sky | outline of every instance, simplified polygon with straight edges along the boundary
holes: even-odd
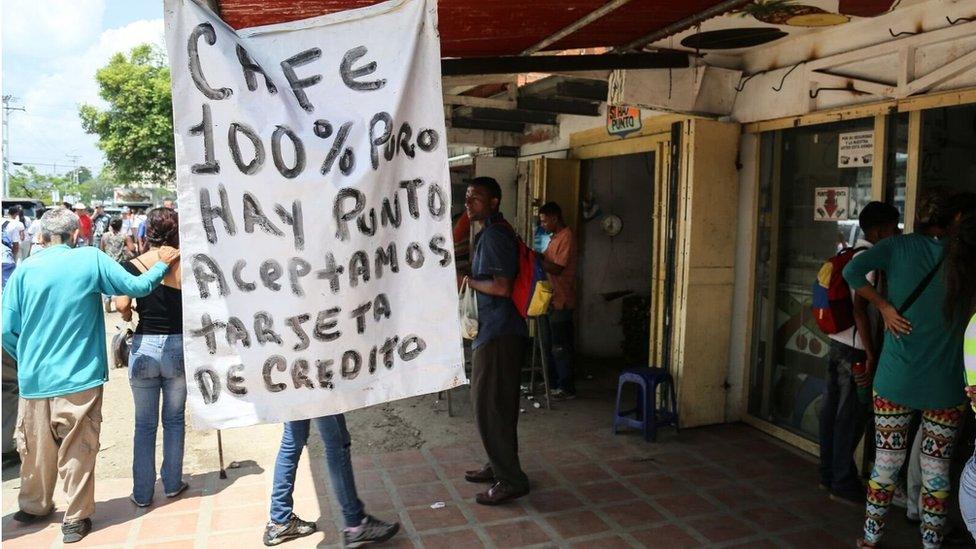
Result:
[[[162,0],[0,0],[2,7],[0,12],[2,47],[2,94],[16,98],[10,105],[26,108],[26,112],[12,110],[9,114],[9,158],[11,162],[38,163],[37,169],[43,173],[52,173],[55,167],[42,164],[58,164],[57,173],[66,173],[76,154],[78,165],[89,167],[96,175],[104,162],[104,157],[97,147],[97,136],[86,134],[81,127],[77,106],[86,102],[104,108],[105,104],[98,96],[95,73],[115,52],[127,52],[140,43],[154,43],[164,50]]]

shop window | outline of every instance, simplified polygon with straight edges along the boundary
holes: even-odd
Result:
[[[976,157],[973,153],[976,149],[976,105],[970,104],[922,111],[921,146],[918,179],[918,196],[934,186],[946,186],[954,190],[976,192]]]
[[[750,413],[813,440],[817,439],[819,409],[827,368],[828,339],[816,326],[811,311],[811,288],[822,262],[844,247],[853,246],[862,235],[857,222],[858,213],[871,199],[873,156],[873,118],[790,129],[763,135],[761,141],[760,190],[753,353],[749,409]]]
[[[885,180],[885,201],[896,206],[901,215],[900,228],[904,228],[904,223],[906,219],[905,210],[905,193],[907,181],[908,147],[908,132],[909,116],[907,112],[888,116],[887,156]]]

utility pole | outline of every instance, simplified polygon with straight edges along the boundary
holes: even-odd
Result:
[[[10,95],[2,95],[2,157],[3,163],[2,186],[2,196],[7,196],[9,191],[8,179],[9,175],[9,111],[21,111],[26,112],[25,107],[16,107],[10,106],[10,103],[17,99]]]
[[[79,182],[78,161],[81,155],[72,154],[66,154],[65,156],[70,159],[71,159],[73,168],[73,179],[76,186]]]

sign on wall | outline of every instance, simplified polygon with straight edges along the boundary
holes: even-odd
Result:
[[[815,189],[814,216],[814,221],[832,221],[845,220],[849,219],[850,189],[846,187],[819,187]]]
[[[839,134],[838,143],[838,167],[843,168],[869,167],[873,165],[874,149],[874,134],[873,130],[864,131]]]
[[[617,135],[623,137],[629,134],[640,130],[642,126],[640,109],[635,107],[607,105],[607,130],[610,135]]]
[[[316,18],[235,32],[212,13],[190,0],[165,0],[166,34],[172,73],[184,302],[184,347],[189,401],[195,426],[220,428],[315,417],[454,387],[465,382],[459,325],[450,219],[451,189],[447,162],[435,1],[398,0]]]

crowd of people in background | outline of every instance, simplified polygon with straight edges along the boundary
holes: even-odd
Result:
[[[102,203],[95,203],[90,207],[82,202],[72,203],[61,203],[60,208],[74,212],[79,221],[79,235],[75,246],[91,246],[106,251],[101,241],[104,235],[120,235],[110,241],[109,253],[119,261],[127,260],[146,251],[149,247],[146,237],[148,208],[123,206],[117,215],[110,215]],[[42,207],[35,209],[33,218],[25,215],[23,207],[15,205],[7,207],[2,223],[3,280],[4,284],[18,264],[44,246],[40,236],[40,219],[47,210]],[[174,201],[166,198],[161,207],[174,209]]]

